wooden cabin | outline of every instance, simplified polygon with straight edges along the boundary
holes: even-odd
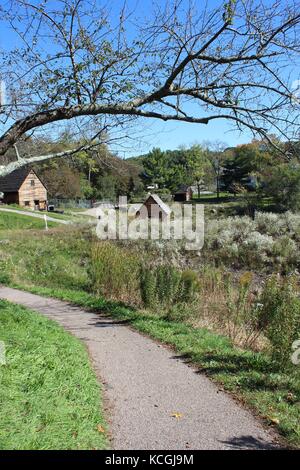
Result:
[[[181,202],[183,202],[191,200],[193,196],[193,192],[192,187],[184,184],[182,184],[177,190],[174,194],[174,201]]]
[[[34,170],[27,168],[22,168],[14,171],[8,175],[0,178],[0,191],[4,194],[2,202],[6,204],[17,204],[23,207],[29,208],[33,210],[47,210],[47,189],[37,175]]]
[[[160,218],[160,221],[171,214],[171,210],[169,206],[163,202],[159,196],[155,194],[150,194],[140,208],[136,211],[136,217]]]

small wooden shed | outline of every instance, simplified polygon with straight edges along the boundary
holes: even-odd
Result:
[[[170,207],[165,203],[164,203],[158,195],[154,194],[150,194],[140,208],[136,211],[136,217],[140,217],[157,218],[161,220],[170,215],[171,211]]]
[[[4,195],[3,202],[7,204],[15,204],[35,210],[47,210],[47,189],[37,175],[34,170],[25,167],[14,171],[8,175],[0,178],[0,190]]]
[[[181,202],[188,201],[192,199],[193,195],[193,191],[190,185],[181,184],[174,194],[174,201]]]

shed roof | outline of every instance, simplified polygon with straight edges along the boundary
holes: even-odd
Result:
[[[27,167],[22,167],[22,168],[15,170],[11,173],[3,177],[0,177],[0,191],[4,193],[17,192],[20,188],[22,185],[24,181],[31,171],[35,172],[31,168]]]
[[[165,213],[169,215],[172,212],[169,206],[161,200],[161,198],[156,194],[150,194],[146,200],[145,202],[150,198],[152,198],[156,203]]]

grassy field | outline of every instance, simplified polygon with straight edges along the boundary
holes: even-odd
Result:
[[[194,194],[193,199],[187,203],[199,203],[205,205],[205,214],[207,219],[219,216],[223,217],[248,214],[249,205],[253,205],[259,211],[276,211],[276,207],[271,198],[263,197],[258,200],[256,192],[251,193],[247,193],[247,198],[242,194],[235,194],[220,191],[219,198],[218,198],[216,193],[210,194],[202,194],[199,199],[196,192]]]
[[[0,210],[0,230],[22,230],[35,229],[40,230],[45,229],[45,224],[44,220],[24,215],[2,212]],[[57,223],[48,221],[48,228],[56,227]]]
[[[205,202],[210,203],[227,202],[234,198],[234,195],[227,192],[221,192],[220,190],[219,197],[218,199],[217,194],[218,193],[205,194],[201,194],[201,191],[200,194],[200,198],[198,198],[198,195],[196,190],[193,195],[193,202]]]
[[[0,449],[22,449],[26,450],[61,449],[102,449],[108,446],[106,435],[102,430],[105,426],[102,411],[100,407],[100,391],[95,375],[90,366],[87,352],[81,342],[67,333],[55,323],[30,310],[0,300],[0,339],[5,342],[7,360],[5,365],[0,366]]]
[[[85,218],[86,217],[81,215],[81,212],[84,212],[84,209],[66,209],[63,214],[58,213],[54,212],[42,211],[33,212],[32,209],[17,205],[18,204],[9,204],[11,205],[2,204],[1,207],[8,209],[16,210],[24,212],[24,216],[28,213],[36,213],[42,216],[45,214],[50,217],[57,219],[70,221],[74,221],[75,222],[79,220],[84,220]]]

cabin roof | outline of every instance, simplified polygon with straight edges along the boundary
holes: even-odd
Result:
[[[15,170],[11,173],[3,177],[0,177],[0,191],[4,193],[17,192],[20,188],[30,172],[34,172],[37,177],[38,177],[32,168],[24,167],[19,169]],[[43,184],[41,180],[40,180],[42,184]]]

